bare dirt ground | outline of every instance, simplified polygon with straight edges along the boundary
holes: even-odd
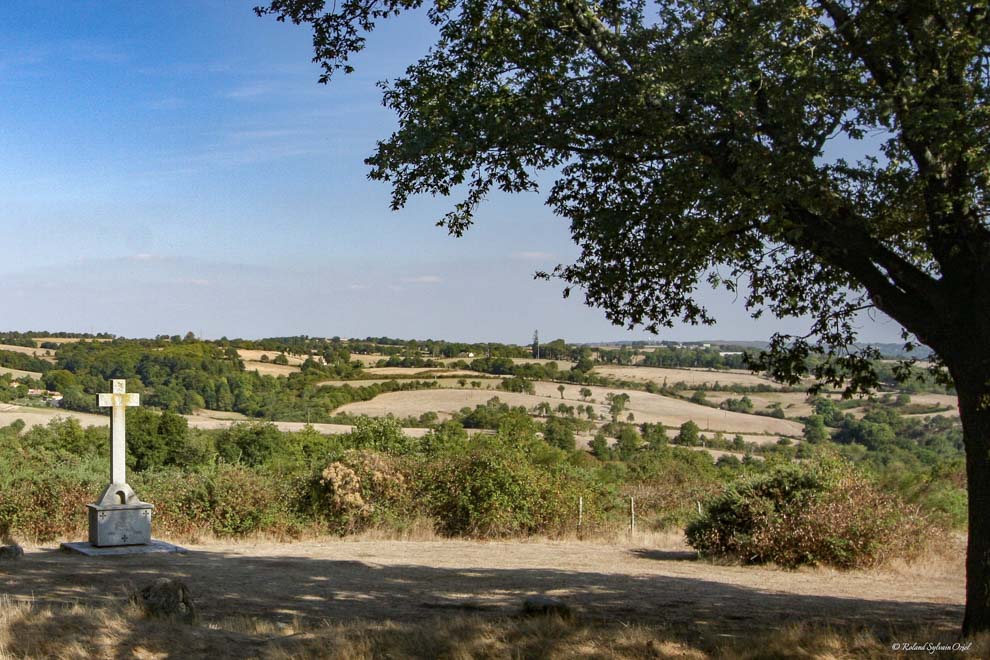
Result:
[[[28,548],[20,562],[0,564],[0,591],[15,602],[112,608],[126,601],[127,594],[161,576],[181,579],[190,586],[204,623],[236,616],[257,617],[276,622],[369,620],[424,621],[448,611],[451,615],[468,611],[494,617],[514,614],[528,594],[547,594],[565,599],[585,618],[625,625],[641,623],[733,634],[810,622],[838,627],[923,625],[949,629],[960,623],[964,598],[962,559],[879,571],[840,572],[826,569],[787,571],[774,568],[719,565],[700,560],[674,537],[657,543],[649,539],[612,543],[568,541],[550,542],[390,541],[325,539],[287,544],[266,542],[186,544],[189,554],[91,558],[65,553],[52,546]]]

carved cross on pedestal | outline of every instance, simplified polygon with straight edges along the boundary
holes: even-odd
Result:
[[[125,407],[140,406],[140,394],[126,392],[126,381],[122,379],[114,379],[112,383],[112,393],[99,393],[99,407],[112,407],[111,435],[112,439],[111,458],[111,484],[126,484],[125,445],[125,430],[126,424]]]

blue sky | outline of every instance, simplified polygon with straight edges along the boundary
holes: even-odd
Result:
[[[388,210],[388,186],[368,181],[363,160],[394,127],[394,117],[381,106],[376,80],[396,77],[432,43],[429,25],[413,16],[389,22],[373,35],[367,52],[356,59],[357,74],[339,77],[330,87],[318,85],[306,29],[254,17],[251,2],[28,2],[0,4],[0,224],[4,238],[0,272],[7,302],[0,313],[0,329],[106,331],[132,336],[194,332],[208,337],[289,335],[392,336],[528,342],[535,328],[548,340],[648,339],[651,335],[610,326],[601,311],[584,307],[579,295],[563,301],[560,282],[533,281],[532,273],[575,256],[566,220],[552,216],[539,195],[495,196],[481,209],[476,226],[462,239],[451,238],[433,223],[449,206],[448,200],[415,199],[399,214]],[[751,320],[725,296],[703,293],[722,322],[714,328],[677,327],[660,339],[764,339],[776,329],[802,331],[800,321]],[[864,323],[864,339],[894,341],[900,332],[894,322]]]

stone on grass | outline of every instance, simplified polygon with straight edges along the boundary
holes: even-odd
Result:
[[[572,608],[566,603],[560,599],[543,595],[531,595],[524,600],[522,610],[524,615],[534,616],[539,615],[555,615],[564,618],[570,618],[573,614]]]
[[[172,619],[192,623],[196,617],[195,607],[188,588],[182,581],[168,578],[158,578],[151,584],[144,587],[131,598],[140,605],[148,616],[158,618]]]
[[[6,559],[15,560],[21,558],[24,553],[23,549],[17,543],[12,545],[8,545],[0,546],[0,560],[8,560]]]

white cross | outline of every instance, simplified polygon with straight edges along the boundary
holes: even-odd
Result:
[[[139,393],[126,393],[126,380],[115,378],[112,382],[112,393],[102,393],[98,395],[98,402],[100,407],[112,407],[111,436],[112,440],[111,463],[111,484],[126,484],[125,463],[125,407],[140,406]]]

